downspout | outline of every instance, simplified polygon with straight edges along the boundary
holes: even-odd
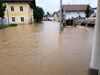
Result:
[[[7,9],[7,13],[8,23],[9,25],[9,13],[8,8],[8,4],[6,3]]]

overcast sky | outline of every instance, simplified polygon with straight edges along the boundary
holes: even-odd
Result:
[[[36,5],[42,7],[45,12],[47,12],[47,11],[51,13],[51,15],[54,11],[58,11],[60,7],[59,5],[60,5],[59,1],[60,3],[60,0],[36,0]],[[62,0],[63,2],[63,4],[89,4],[93,7],[96,7],[97,5],[97,0]]]

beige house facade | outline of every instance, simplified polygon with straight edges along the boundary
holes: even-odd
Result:
[[[33,14],[33,10],[30,6],[28,2],[29,1],[23,0],[17,0],[13,1],[9,0],[4,0],[3,3],[4,1],[4,5],[6,5],[5,17],[7,25],[8,23],[11,24],[9,23],[23,24],[28,24],[34,22]]]

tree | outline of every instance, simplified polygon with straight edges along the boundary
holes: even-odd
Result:
[[[47,14],[47,16],[50,16],[51,15],[48,11]]]
[[[2,21],[1,20],[1,24],[3,24],[3,19],[5,14],[6,6],[7,5],[3,5],[2,0],[0,0],[0,17]]]
[[[37,23],[38,22],[42,21],[44,14],[44,12],[42,8],[37,6],[36,7],[33,11],[34,15],[34,18]]]
[[[89,16],[93,13],[93,9],[92,11],[89,5],[88,4],[86,11],[85,10],[86,18],[91,17]]]
[[[31,0],[30,2],[29,0],[30,7],[34,9],[36,8],[36,4],[35,0]]]

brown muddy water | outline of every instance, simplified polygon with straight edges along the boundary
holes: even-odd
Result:
[[[59,23],[53,22],[44,22],[40,24],[24,25],[20,25],[16,27],[12,27],[4,29],[5,30],[0,30],[0,75],[88,75],[88,71],[91,54],[92,45],[93,31],[94,33],[93,29],[89,28],[80,27],[78,26],[77,28],[73,27],[66,27],[63,32],[60,32],[59,29]]]

